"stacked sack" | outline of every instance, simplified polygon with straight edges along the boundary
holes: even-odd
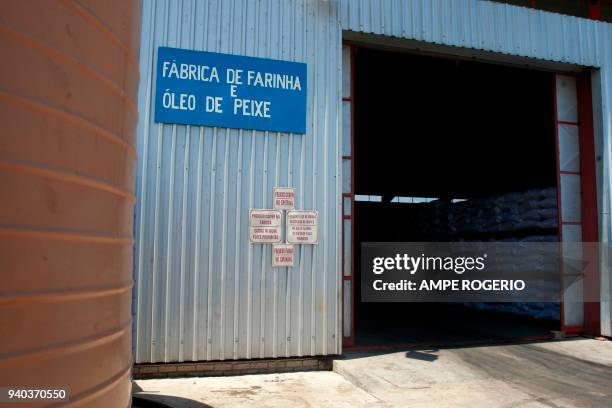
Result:
[[[465,305],[476,309],[510,313],[518,315],[529,316],[537,319],[560,320],[560,312],[559,303],[543,302],[536,302],[522,303],[518,302],[514,303],[486,303],[465,303]]]
[[[451,233],[480,232],[500,232],[515,231],[534,228],[545,229],[557,228],[558,222],[556,188],[544,188],[506,194],[500,196],[479,198],[456,203],[448,207],[448,227]]]
[[[481,241],[492,242],[516,242],[521,243],[558,242],[558,235],[551,235],[547,230],[558,228],[557,197],[556,188],[546,188],[529,190],[524,192],[515,192],[494,197],[479,198],[456,203],[446,206],[449,233],[455,236],[465,233],[488,233],[488,238]],[[523,315],[541,319],[559,320],[559,304],[554,302],[510,302],[504,303],[478,302],[464,304],[474,308]],[[557,260],[543,254],[534,253],[528,258],[518,258],[509,252],[507,259],[501,258],[496,266],[506,271],[541,273],[549,274],[558,271]],[[556,282],[543,282],[534,285],[543,285],[542,291],[558,290]],[[506,238],[500,239],[491,238],[490,233],[503,233]],[[518,232],[516,237],[506,237],[514,231]],[[522,231],[528,230],[532,235],[524,235]],[[542,229],[544,233],[537,234],[537,229]]]
[[[455,202],[448,199],[440,199],[425,204],[412,204],[402,207],[401,217],[405,225],[414,231],[416,238],[433,239],[437,241],[506,242],[528,243],[549,242],[558,242],[558,237],[552,230],[558,228],[557,199],[556,188],[544,188]],[[504,303],[486,302],[463,303],[473,308],[530,316],[536,318],[559,320],[559,302],[523,302],[517,301]],[[505,271],[521,273],[527,271],[534,274],[545,274],[556,273],[559,267],[555,258],[534,252],[527,257],[515,255],[509,245],[507,255],[497,259],[496,267]],[[543,282],[532,282],[531,286],[548,293],[552,290],[558,291],[558,282],[545,281]]]
[[[410,227],[414,230],[430,235],[448,235],[451,231],[449,227],[450,212],[454,204],[450,201],[446,200],[436,200],[425,204],[416,204],[412,206],[415,208],[412,219],[408,220],[404,217],[404,220],[411,222]]]
[[[501,196],[474,200],[460,203],[463,210],[452,211],[449,216],[451,229],[455,232],[495,232],[518,231],[522,229],[547,229],[558,228],[556,189],[549,188],[540,190],[532,190],[522,193],[512,193]],[[465,303],[465,305],[473,308],[533,317],[539,319],[559,320],[560,316],[559,302],[509,302],[505,303],[485,302]],[[502,258],[496,266],[505,270],[523,272],[528,270],[534,273],[557,273],[559,266],[555,259],[545,255],[534,253],[528,258],[518,258],[509,252],[507,260]],[[487,242],[529,243],[548,242],[558,242],[558,235],[531,235],[498,239],[488,239]],[[542,291],[559,290],[557,282],[543,282],[541,283],[531,283],[531,287],[542,285]],[[495,222],[486,221],[486,215],[494,214]]]

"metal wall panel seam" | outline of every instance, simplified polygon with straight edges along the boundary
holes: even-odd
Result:
[[[153,262],[151,274],[151,321],[150,332],[151,330],[150,345],[151,361],[157,361],[155,356],[157,340],[158,340],[156,323],[158,316],[156,316],[157,306],[156,285],[159,273],[159,249],[160,209],[159,203],[161,192],[161,162],[162,138],[163,126],[159,123],[156,127],[156,140],[157,144],[156,155],[155,195],[154,208],[153,239]]]
[[[265,358],[265,328],[266,306],[266,300],[267,302],[265,281],[266,275],[266,252],[261,249],[262,245],[258,245],[258,250],[262,251],[261,260],[260,293],[260,326],[259,358]],[[264,134],[263,173],[264,173],[263,182],[263,187],[261,192],[262,196],[262,207],[265,207],[267,184],[268,140],[269,140],[267,130]]]
[[[229,130],[225,130],[224,134],[225,140],[223,178],[223,204],[222,209],[221,256],[220,285],[220,299],[219,322],[219,333],[220,341],[219,345],[220,361],[225,359],[224,335],[225,299],[225,280],[227,257],[227,245],[225,245],[227,233],[227,209],[228,181],[229,143],[230,137]]]
[[[266,333],[265,329],[267,313],[266,312],[267,301],[266,290],[266,273],[267,269],[265,253],[263,250],[263,245],[257,245],[257,251],[259,252],[260,264],[259,289],[260,293],[259,306],[259,358],[265,358],[265,341]],[[267,173],[268,163],[268,145],[269,143],[268,132],[263,132],[264,146],[263,144],[262,179],[262,189],[260,192],[261,203],[260,208],[266,208],[266,191],[268,187],[267,183],[268,179]],[[267,56],[269,51],[269,43],[264,40],[261,55]],[[259,7],[262,9],[258,11],[258,18],[261,14],[261,10],[265,10],[267,18],[268,7]],[[267,40],[266,32],[261,36]],[[259,30],[257,30],[259,40],[260,36]],[[266,24],[263,28],[268,28]],[[263,4],[263,1],[258,4]]]
[[[274,314],[274,322],[272,331],[274,335],[272,343],[272,356],[277,357],[281,354],[283,345],[286,346],[286,341],[280,341],[280,331],[284,329],[284,320],[281,315],[285,311],[279,307],[283,304],[282,299],[286,300],[287,293],[281,291],[282,282],[287,279],[286,268],[271,268],[274,275],[274,302],[273,306]],[[277,59],[286,59],[283,50],[283,9],[282,0],[274,4],[274,17],[271,21],[270,34],[272,37],[272,31],[275,26],[278,30],[274,36],[273,47],[275,51],[271,57]],[[274,179],[275,186],[286,185],[286,183],[281,183],[280,170],[281,163],[283,160],[283,147],[285,144],[285,134],[276,131],[275,137],[276,141],[276,165]],[[281,237],[283,237],[282,228],[281,229]],[[272,259],[272,253],[269,258]],[[271,203],[273,208],[274,202]]]
[[[257,251],[259,254],[260,265],[259,276],[259,332],[259,341],[258,345],[260,358],[265,357],[266,318],[267,316],[266,310],[267,302],[266,277],[267,268],[265,255],[267,254],[263,250],[263,245],[257,245]],[[260,200],[260,204],[259,208],[266,208],[266,196],[265,191],[268,187],[267,183],[268,179],[267,171],[268,167],[268,155],[269,143],[268,132],[259,132],[262,136],[264,141],[263,146],[263,157],[261,169],[262,177],[261,176],[262,188],[259,196]],[[259,47],[262,56],[267,56],[269,51],[269,44],[266,40],[266,32],[260,34],[260,29],[261,25],[258,25],[256,29],[258,34],[258,40],[262,37],[263,46]],[[265,10],[264,21],[267,21],[267,7],[259,7],[262,9],[258,11],[258,17],[261,17],[261,10]],[[267,28],[267,24],[262,27]]]
[[[277,329],[278,331],[277,322],[278,316],[277,312],[278,302],[278,275],[280,272],[279,268],[272,268],[273,289],[272,304],[272,357],[276,358],[278,353],[277,346]],[[275,155],[274,186],[279,186],[280,159],[280,147],[281,145],[280,140],[281,134],[275,132],[275,138],[276,148]],[[281,232],[281,238],[282,236],[282,230]]]
[[[342,319],[340,318],[342,311],[341,305],[342,299],[341,280],[342,282],[342,232],[343,224],[342,212],[343,200],[340,183],[341,179],[342,147],[342,80],[342,44],[336,51],[336,77],[341,79],[337,82],[335,91],[336,95],[336,110],[338,113],[336,120],[336,162],[334,168],[336,199],[336,209],[335,213],[336,225],[335,237],[340,237],[340,242],[336,241],[335,252],[336,270],[340,272],[335,274],[335,293],[334,327],[335,341],[334,354],[341,354],[342,329],[341,325]],[[342,34],[338,24],[335,29],[335,39],[336,43],[342,43]]]
[[[176,179],[181,173],[179,170],[181,156],[178,151],[180,148],[180,139],[184,127],[181,125],[172,125],[172,135],[169,183],[170,188],[169,191],[168,218],[166,238],[166,244],[168,249],[166,253],[166,271],[165,269],[166,282],[164,298],[165,306],[165,315],[164,320],[165,324],[164,341],[164,361],[168,361],[177,360],[173,353],[173,344],[178,336],[172,334],[176,333],[173,327],[176,319],[170,319],[170,316],[176,316],[176,312],[175,297],[173,291],[176,281],[174,273],[175,269],[175,265],[178,259],[180,266],[180,246],[176,249],[174,244],[178,242],[177,231],[179,224],[177,221],[177,213],[181,207],[178,196],[180,193],[180,181]],[[177,2],[177,8],[175,17],[177,26],[183,27],[183,13],[182,9],[183,1]],[[182,40],[182,30],[179,30],[175,35],[175,42],[176,46],[181,46]],[[180,276],[179,270],[177,275]]]
[[[186,244],[187,242],[187,221],[188,203],[189,157],[191,142],[191,125],[186,126],[186,136],[184,157],[183,170],[183,182],[181,220],[181,248],[180,271],[180,283],[179,316],[179,331],[178,354],[178,361],[181,362],[185,361],[184,356],[184,342],[185,338],[184,329],[185,326],[184,305],[181,300],[185,298],[185,280],[187,256]],[[189,43],[193,48],[195,40],[194,32],[195,20],[195,2],[193,2],[191,9],[189,21]]]
[[[339,241],[335,244],[335,253],[336,267],[339,272],[334,277],[334,295],[335,299],[334,322],[333,354],[340,354],[340,348],[338,340],[343,338],[341,324],[343,311],[342,306],[342,295],[341,282],[344,271],[342,249],[343,251],[343,225],[342,208],[344,199],[342,195],[342,191],[338,190],[339,186],[339,181],[342,175],[340,168],[342,163],[343,147],[343,133],[342,122],[343,118],[342,99],[343,95],[342,84],[344,80],[342,72],[343,64],[343,45],[336,52],[336,77],[341,79],[336,85],[335,93],[336,95],[336,109],[338,113],[335,132],[337,137],[335,149],[337,156],[334,168],[334,177],[335,185],[334,190],[339,193],[336,197],[336,209],[334,217],[336,221],[335,235],[339,237]],[[336,41],[342,41],[342,33],[337,26],[333,34]],[[402,29],[395,23],[395,31]]]
[[[395,25],[395,20],[397,16],[397,13],[384,13],[385,23],[385,31],[387,35],[392,36],[396,35],[395,29],[396,23]],[[391,7],[395,10],[398,8],[399,4],[396,0],[389,0],[393,2],[393,7]],[[384,12],[384,9],[381,4],[382,11]]]
[[[328,124],[328,148],[326,152],[327,177],[329,181],[326,186],[326,201],[334,204],[333,210],[325,211],[328,219],[326,225],[328,233],[326,235],[329,244],[328,265],[335,265],[326,272],[329,287],[325,296],[327,300],[326,311],[326,353],[331,354],[336,354],[336,337],[338,312],[337,305],[337,286],[338,266],[338,249],[340,240],[330,238],[341,237],[338,233],[338,226],[341,221],[338,217],[338,200],[341,196],[332,181],[337,182],[337,176],[336,169],[341,156],[339,140],[339,125],[341,113],[338,109],[340,107],[341,95],[337,92],[337,88],[329,86],[328,90],[327,107],[329,119]],[[341,46],[335,50],[331,48],[328,49],[329,59],[333,63],[329,65],[336,68],[327,71],[327,83],[333,83],[332,78],[341,78],[341,60],[337,58],[341,53]],[[330,2],[328,16],[328,43],[334,43],[339,38],[336,34],[337,26],[333,25],[335,21],[331,16],[337,14],[336,5]],[[388,30],[393,30],[393,24],[391,20],[388,25]],[[336,115],[332,114],[335,109]]]
[[[593,50],[598,49],[598,37],[596,34],[596,30],[591,27],[586,21],[580,19],[581,27],[581,32],[583,33],[579,38],[587,38],[586,45],[586,49],[580,51],[582,52],[581,59],[582,64],[585,65],[585,62],[591,60],[595,60],[596,56],[593,54]]]
[[[279,350],[278,352],[280,356],[286,357],[290,348],[289,336],[291,307],[289,303],[291,300],[290,292],[291,292],[290,284],[291,280],[289,267],[284,267],[279,269],[280,274],[279,285],[279,318],[278,339]],[[278,48],[279,52],[278,58],[282,60],[293,60],[291,49],[292,47],[292,32],[290,24],[292,23],[292,15],[288,7],[291,2],[281,1],[278,10],[278,16],[279,20],[278,29],[279,44]],[[279,174],[279,185],[293,187],[290,183],[291,161],[291,149],[292,133],[288,132],[279,135],[281,143],[281,151],[282,165]],[[285,234],[282,228],[281,228],[283,238]],[[282,242],[286,242],[285,238]]]
[[[326,140],[325,127],[325,115],[317,115],[317,133],[323,135],[313,152],[316,158],[313,162],[317,164],[313,168],[314,177],[312,186],[313,190],[313,204],[312,208],[317,209],[320,201],[324,195],[324,187],[319,186],[314,180],[319,177],[321,171],[325,176],[325,169],[324,165],[321,161],[324,154]],[[323,292],[320,287],[324,285],[325,279],[315,279],[313,288],[314,290],[312,303],[314,310],[313,314],[314,318],[313,324],[314,338],[314,349],[313,354],[321,354],[322,344],[325,338],[325,333],[322,329],[322,321],[324,318],[324,305],[321,307],[323,315],[316,313],[317,306],[319,306],[320,297]],[[321,20],[321,8],[319,2],[315,10],[315,21],[317,25],[317,40],[321,34],[325,29],[325,24]],[[316,260],[313,270],[320,270],[325,258],[325,246],[320,239],[318,246],[324,249],[321,251],[316,251]],[[318,100],[315,105],[320,106],[325,103],[326,89],[322,89],[317,95]],[[315,52],[317,61],[326,61],[326,55],[322,48],[318,48]],[[317,74],[317,79],[325,74],[319,70]],[[369,11],[374,15],[374,7],[372,4]],[[313,272],[312,276],[317,276]]]
[[[255,338],[251,335],[254,323],[253,315],[254,309],[252,292],[253,290],[253,278],[254,248],[249,242],[248,248],[247,283],[248,289],[247,318],[247,343],[246,358],[252,358]],[[249,208],[255,208],[255,161],[256,145],[255,141],[256,135],[256,130],[251,130],[251,145],[249,195]],[[258,55],[258,43],[257,38],[258,32],[253,27],[251,37],[254,38],[254,54]],[[259,14],[254,7],[255,21],[254,27],[259,27]],[[247,16],[248,14],[248,2],[246,2],[247,6]]]
[[[269,271],[271,274],[272,305],[267,305],[271,310],[272,318],[270,322],[271,326],[271,335],[272,337],[270,355],[277,358],[278,348],[277,340],[278,320],[278,271],[270,266]],[[274,0],[268,0],[268,12],[270,24],[267,31],[269,50],[266,56],[270,58],[279,59],[278,51],[279,49],[278,42],[278,37],[272,35],[273,31],[273,27],[280,27],[280,22],[276,20],[276,15],[274,12],[278,10],[278,3],[273,5]],[[274,171],[271,177],[273,181],[266,192],[267,197],[270,197],[270,193],[275,185],[278,185],[278,173],[280,157],[280,133],[276,132],[269,132],[271,139],[274,143],[273,163]],[[270,250],[270,264],[272,261],[272,254]],[[269,208],[273,207],[272,201]],[[268,248],[262,249],[267,252]]]
[[[164,328],[163,337],[163,347],[159,350],[162,354],[162,361],[167,362],[172,361],[170,353],[174,336],[170,335],[176,333],[169,328],[170,322],[170,316],[174,316],[173,307],[173,296],[171,290],[175,278],[169,272],[174,270],[173,266],[176,257],[174,245],[175,224],[176,192],[176,180],[177,154],[178,125],[174,124],[171,127],[170,161],[169,164],[168,194],[167,219],[165,235],[166,242],[165,265],[165,282],[163,296],[164,311],[162,315]],[[174,16],[174,26],[182,26],[182,1],[178,1]],[[173,45],[180,46],[181,42],[181,32],[180,30],[174,34]]]
[[[214,253],[214,246],[212,237],[214,236],[215,190],[216,182],[216,155],[217,129],[215,126],[212,132],[211,167],[210,172],[211,176],[210,193],[209,224],[208,266],[207,307],[206,334],[206,359],[211,361],[212,355],[212,283],[212,277]]]
[[[241,196],[242,164],[242,156],[243,142],[242,144],[243,133],[242,129],[239,130],[238,151],[238,176],[236,186],[236,200],[237,206],[235,226],[235,243],[234,266],[234,299],[233,322],[233,353],[232,355],[234,359],[238,359],[238,344],[240,340],[239,336],[238,327],[240,296],[240,286],[239,271],[240,265],[239,261],[240,247],[240,228],[242,219]]]
[[[169,188],[168,219],[166,235],[166,258],[165,267],[164,304],[164,311],[163,318],[164,330],[163,337],[164,341],[163,354],[164,362],[168,362],[168,332],[169,310],[169,292],[171,263],[174,253],[172,244],[173,244],[172,234],[174,230],[173,213],[175,203],[174,196],[174,176],[176,161],[176,131],[177,125],[172,125],[171,147],[171,151],[169,167],[170,171],[169,184]]]
[[[291,354],[291,316],[291,305],[292,279],[293,273],[288,267],[284,269],[286,276],[286,287],[285,291],[286,295],[285,302],[285,330],[284,334],[285,348],[285,357],[289,357]],[[292,169],[293,147],[294,134],[289,134],[288,159],[288,171],[287,178],[288,180],[287,185],[293,187]]]
[[[304,268],[303,264],[305,255],[303,246],[299,246],[299,277],[298,300],[298,334],[299,332],[297,351],[297,356],[303,356],[304,319],[304,289],[303,285],[304,275]],[[305,163],[305,144],[302,138],[300,141],[300,163],[299,182],[298,187],[300,192],[298,201],[296,200],[299,204],[300,208],[304,208],[304,185]],[[304,56],[306,55],[306,48],[305,44],[306,40],[306,36],[302,37],[301,59],[304,60]],[[305,10],[305,5],[302,1],[302,15],[306,15]],[[305,25],[303,21],[302,19],[302,25]]]
[[[204,262],[201,263],[206,266],[205,270],[206,274],[200,273],[198,279],[200,283],[198,287],[198,292],[203,293],[198,302],[198,315],[203,315],[198,320],[197,324],[198,354],[197,353],[198,360],[205,359],[208,354],[208,304],[209,295],[208,290],[210,284],[209,280],[210,260],[208,256],[211,244],[210,230],[212,222],[210,222],[211,216],[211,195],[201,198],[202,203],[200,208],[202,225],[200,227],[201,235],[204,234],[201,238],[203,247],[198,248],[199,253],[206,254]],[[213,156],[204,151],[208,145],[209,138],[211,147],[214,142],[210,134],[212,129],[201,127],[203,150],[202,155],[201,190],[203,195],[210,191],[212,182],[209,171],[212,167]],[[210,45],[211,37],[209,29],[210,25],[210,10],[209,3],[205,2],[203,8],[203,15],[201,19],[203,21],[201,37],[202,35],[201,47],[209,49]],[[208,173],[208,177],[204,176]]]
[[[238,359],[238,350],[240,338],[239,333],[239,317],[238,310],[240,302],[240,286],[239,277],[240,259],[238,255],[240,254],[240,243],[241,207],[242,169],[243,129],[238,130],[238,144],[237,163],[238,167],[237,171],[236,190],[236,202],[237,206],[235,228],[234,278],[233,331],[232,341],[233,341],[232,355],[233,359]],[[238,52],[244,53],[244,38],[243,31],[246,31],[246,26],[243,22],[241,25],[241,31],[238,40],[240,43]],[[233,5],[234,9],[237,7],[234,0]],[[244,19],[244,13],[240,16]]]
[[[242,140],[243,130],[232,130],[230,142],[232,156],[236,159],[231,159],[234,164],[230,169],[232,173],[229,180],[228,189],[228,201],[232,203],[227,216],[229,220],[233,219],[228,226],[228,235],[234,235],[228,246],[230,252],[227,257],[227,281],[228,289],[226,302],[231,310],[231,319],[228,311],[227,337],[227,347],[225,351],[227,358],[235,359],[238,352],[240,338],[238,320],[239,316],[240,292],[239,271],[241,267],[239,255],[242,243],[241,226],[238,221],[242,221],[242,204],[240,200],[242,195]],[[231,43],[231,49],[233,53],[244,54],[242,41],[244,37],[242,33],[244,29],[242,7],[233,0],[230,5],[233,24]]]
[[[227,247],[226,243],[227,231],[227,213],[228,177],[228,163],[229,151],[230,129],[226,129],[223,133],[225,140],[224,150],[223,181],[222,206],[221,231],[221,247],[220,278],[219,285],[220,289],[219,316],[219,360],[225,360],[225,349],[224,344],[225,336],[224,329],[225,307],[225,280],[227,257]],[[234,24],[233,24],[234,18],[229,18],[229,22],[223,20],[222,18],[224,15],[222,7],[219,17],[224,27],[229,26],[228,35],[228,48],[231,53],[231,48]],[[231,6],[231,2],[225,1],[223,5]],[[221,45],[218,51],[224,52],[225,48]],[[221,43],[222,38],[219,30],[219,38]],[[227,16],[231,16],[231,7],[230,12]],[[221,30],[221,23],[218,29]]]
[[[440,29],[440,25],[441,14],[442,14],[439,10],[438,6],[439,2],[429,2],[430,9],[429,10],[429,14],[431,21],[430,28],[431,26],[431,33],[430,42],[435,43],[440,43],[442,34]]]
[[[215,203],[216,213],[212,220],[213,222],[213,232],[211,236],[213,250],[217,255],[214,259],[209,273],[211,276],[211,319],[209,323],[211,338],[210,346],[211,350],[211,360],[221,360],[221,329],[223,324],[219,317],[222,312],[223,305],[218,301],[223,291],[222,283],[218,276],[222,275],[224,262],[223,253],[223,248],[219,247],[218,243],[224,246],[223,240],[225,236],[225,229],[223,215],[225,208],[224,204],[225,178],[219,179],[219,172],[224,175],[225,163],[221,163],[225,153],[224,142],[227,135],[228,129],[224,128],[214,128],[218,131],[214,139],[217,139],[216,148],[212,151],[216,159],[215,176],[210,178],[215,185],[216,194],[211,198]],[[223,48],[225,37],[223,34],[228,26],[228,22],[224,18],[224,7],[228,1],[216,3],[217,10],[216,14],[215,41],[212,50],[216,52],[224,52]],[[220,154],[217,149],[223,149]]]
[[[285,327],[284,335],[285,351],[284,356],[288,358],[291,354],[290,347],[291,349],[291,309],[292,275],[291,270],[288,268],[283,268],[286,275],[285,288]],[[289,133],[287,165],[287,186],[293,187],[292,172],[293,144],[294,136],[294,133]],[[285,3],[287,2],[281,3],[285,5],[289,4],[288,9],[290,13],[290,17],[288,20],[290,25],[290,29],[288,33],[289,37],[289,45],[293,44],[294,40],[295,20],[294,22],[295,13],[294,2]],[[291,47],[288,58],[293,61],[295,60],[295,47]],[[281,30],[282,32],[286,29],[280,24]],[[286,58],[285,53],[283,53],[283,58]],[[283,14],[283,10],[281,8],[281,15]],[[286,243],[286,235],[284,241]],[[283,51],[286,48],[282,47]]]
[[[275,358],[278,356],[277,343],[277,323],[278,315],[277,311],[278,303],[278,275],[280,272],[279,268],[271,268],[273,282],[272,307],[272,357]],[[274,175],[274,186],[271,186],[271,190],[275,186],[279,186],[280,157],[281,133],[277,132],[273,132],[273,136],[275,140]],[[280,20],[275,24],[270,24],[268,31],[268,44],[270,44],[272,49],[268,56],[272,58],[279,59],[278,51],[279,49],[278,44],[272,44],[272,27],[276,26],[277,27],[282,28],[282,24]],[[272,13],[272,1],[270,0],[268,4],[269,6],[269,13]],[[276,11],[278,7],[273,7]],[[281,230],[281,238],[283,236]],[[280,6],[276,3],[275,6]]]
[[[247,315],[246,319],[247,323],[247,343],[246,358],[252,358],[252,340],[251,336],[252,318],[252,276],[253,254],[253,246],[249,243],[248,247],[247,266],[247,296],[248,294],[247,303]],[[255,133],[254,129],[251,133],[252,142],[251,147],[249,177],[250,177],[249,184],[249,208],[254,208],[254,174],[255,152]]]
[[[448,42],[448,37],[455,38],[457,36],[454,34],[455,26],[454,22],[452,18],[452,13],[453,9],[452,0],[446,0],[446,6],[442,9],[444,10],[442,18],[442,22],[441,26],[446,28],[448,35],[443,31],[441,37],[441,42]]]
[[[336,85],[337,101],[337,112],[336,129],[337,139],[336,146],[337,154],[340,158],[337,159],[335,172],[336,178],[336,184],[335,189],[338,202],[336,205],[336,248],[336,267],[338,272],[336,274],[336,323],[335,327],[336,354],[342,354],[342,249],[342,233],[343,225],[342,210],[343,200],[341,188],[342,173],[341,169],[342,164],[341,160],[342,152],[342,35],[341,24],[335,26],[336,34],[335,32],[336,42],[341,45],[336,51],[336,57],[338,68],[336,78],[339,78]],[[397,30],[401,29],[398,23]],[[403,2],[399,1],[400,5]]]
[[[273,312],[272,325],[272,357],[278,357],[277,342],[277,321],[278,317],[277,313],[278,301],[278,274],[281,273],[280,268],[272,268],[273,280],[273,304],[272,308]],[[274,137],[276,138],[275,167],[274,181],[275,180],[274,186],[279,186],[280,158],[281,153],[280,148],[281,144],[279,139],[282,137],[280,133],[276,133]],[[283,235],[281,230],[281,232],[281,238]]]
[[[388,34],[387,30],[388,28],[386,18],[385,8],[383,2],[378,2],[378,7],[374,7],[372,8],[376,10],[376,18],[379,22],[379,24],[381,27],[381,32],[386,35]]]
[[[538,17],[539,34],[540,42],[540,46],[537,51],[535,55],[539,55],[545,52],[545,50],[549,49],[549,37],[545,30],[545,26],[543,22],[544,18],[544,15],[542,11],[537,11]]]
[[[300,293],[301,297],[301,324],[300,349],[299,355],[307,355],[311,353],[305,351],[307,346],[311,344],[311,325],[307,320],[310,316],[310,311],[305,297],[307,294],[305,284],[306,273],[312,272],[312,259],[311,252],[307,250],[304,246],[300,246],[300,252],[301,256],[300,261],[305,264],[302,270],[301,289]],[[300,184],[302,193],[301,208],[305,208],[306,204],[306,170],[305,163],[307,156],[307,144],[302,140],[301,160],[302,164],[301,171],[301,180]],[[309,52],[307,48],[308,40],[308,32],[310,24],[309,13],[305,1],[302,1],[303,9],[303,14],[305,18],[302,23],[306,34],[302,38],[303,46],[303,54],[304,60],[309,59]],[[306,117],[310,125],[310,131],[313,132],[314,130],[310,116]],[[312,91],[308,96],[308,101],[313,101]],[[308,78],[313,77],[312,68],[308,73]],[[310,110],[311,102],[310,102],[307,109]],[[310,271],[307,269],[310,264]],[[306,329],[308,334],[306,339]]]
[[[314,355],[316,351],[316,342],[315,307],[315,279],[314,272],[316,261],[316,252],[312,250],[311,277],[311,292],[310,296],[311,301],[310,328],[310,354]],[[313,206],[316,205],[316,190],[314,185],[317,177],[316,170],[317,162],[316,158],[317,144],[317,139],[313,138],[312,161],[313,165],[312,170],[312,198]],[[313,50],[312,58],[314,66],[312,76],[314,79],[319,74],[316,70],[317,56],[316,50]],[[317,14],[313,20],[313,43],[314,41],[319,28],[317,22]],[[312,129],[314,133],[318,133],[317,124],[317,116],[312,114]],[[312,99],[318,107],[318,91],[316,87],[312,93]],[[309,103],[309,110],[311,105]]]
[[[195,232],[195,244],[194,275],[193,294],[194,298],[193,305],[193,315],[192,352],[193,360],[198,361],[199,351],[197,345],[199,341],[198,331],[199,303],[199,293],[201,245],[202,199],[202,176],[203,170],[204,128],[201,127],[199,131],[199,141],[196,186],[196,209]]]
[[[327,268],[325,267],[328,255],[328,241],[327,236],[324,235],[322,240],[323,242],[323,267],[322,271],[323,277],[323,292],[322,302],[323,306],[322,321],[322,331],[321,339],[322,345],[322,354],[327,355],[327,301]],[[323,143],[323,163],[325,176],[329,174],[328,161],[328,128],[329,124],[328,107],[328,94],[330,87],[326,85],[324,93],[323,131],[325,143]],[[323,205],[328,202],[327,189],[324,184],[323,193]],[[323,218],[324,219],[323,224],[324,228],[328,226],[328,211],[324,211]],[[328,74],[329,70],[325,69],[324,73],[325,83],[328,83]],[[326,23],[324,30],[325,34],[329,31],[330,25]],[[382,21],[382,15],[380,15],[381,22],[384,26],[384,21]],[[325,60],[330,61],[327,54]],[[328,55],[328,49],[326,46],[325,51]],[[321,8],[321,3],[318,4]]]
[[[395,35],[400,38],[407,35],[407,28],[408,24],[406,20],[407,17],[405,10],[407,2],[399,0],[399,13],[397,13],[398,22],[398,26],[396,32],[395,30]],[[342,18],[344,18],[345,14],[342,14]],[[342,34],[342,29],[338,31]],[[340,20],[340,27],[342,23]]]
[[[186,253],[187,231],[187,200],[188,182],[189,162],[190,140],[190,133],[191,126],[186,126],[186,136],[183,171],[183,182],[181,218],[181,248],[180,271],[180,300],[185,299],[185,289],[184,285],[186,264],[187,258]],[[179,340],[178,361],[180,362],[184,361],[183,351],[184,329],[184,310],[183,302],[179,300]]]
[[[158,336],[156,324],[157,301],[156,290],[156,279],[160,273],[158,255],[159,249],[160,209],[161,181],[161,166],[163,125],[158,122],[157,127],[157,147],[156,162],[155,191],[153,237],[154,235],[153,252],[153,259],[151,293],[151,346],[150,351],[151,357],[151,361],[157,361],[156,353],[157,349]],[[165,8],[165,13],[160,14],[164,21],[164,29],[161,35],[165,42],[167,34],[169,7],[167,4]],[[154,59],[156,54],[154,48],[152,52]],[[155,70],[153,70],[153,80],[155,80]],[[158,4],[156,1],[154,4]]]

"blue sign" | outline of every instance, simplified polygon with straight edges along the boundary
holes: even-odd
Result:
[[[159,47],[158,54],[155,113],[156,122],[287,132],[305,133],[306,125],[307,75],[306,64],[300,63],[163,47]]]

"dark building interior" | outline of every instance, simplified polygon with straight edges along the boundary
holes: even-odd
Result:
[[[360,47],[355,54],[354,69],[355,221],[355,312],[356,344],[431,342],[454,343],[546,335],[559,325],[554,312],[545,318],[501,312],[494,307],[484,309],[456,304],[402,303],[368,303],[360,301],[360,246],[361,242],[482,241],[544,239],[558,241],[558,228],[556,224],[556,150],[554,124],[554,94],[552,73],[507,66],[370,49]],[[487,198],[543,189],[553,193],[554,220],[531,226],[469,230],[448,225],[448,212],[482,201],[481,224],[495,225],[495,221],[486,222]],[[558,311],[559,304],[550,304],[547,309]]]

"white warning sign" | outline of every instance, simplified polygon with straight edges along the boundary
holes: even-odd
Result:
[[[295,191],[293,188],[283,187],[275,187],[273,192],[274,198],[274,209],[281,210],[293,210],[295,207]]]
[[[282,215],[280,211],[267,209],[251,209],[249,212],[249,239],[251,243],[277,243],[281,241],[281,221]]]
[[[290,244],[274,244],[272,247],[272,267],[294,267],[294,245]]]
[[[287,210],[286,227],[286,239],[288,243],[297,244],[317,244],[318,240],[318,211],[296,210]]]

